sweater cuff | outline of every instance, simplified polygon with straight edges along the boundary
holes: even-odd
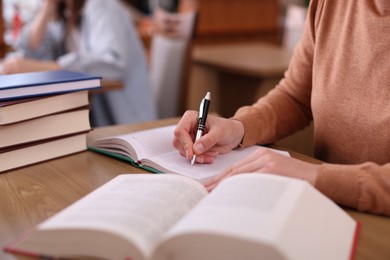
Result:
[[[253,120],[254,119],[249,116],[241,115],[236,115],[230,119],[241,121],[244,127],[244,135],[239,147],[248,147],[256,144],[257,138],[257,134],[255,133],[259,130],[254,127]]]
[[[329,164],[325,163],[325,164],[320,165],[318,174],[315,183],[315,187],[325,195],[335,202],[344,206],[356,208],[358,207],[361,189],[360,188],[358,176],[353,173],[357,171],[350,165],[345,165]]]
[[[68,53],[58,58],[57,62],[61,68],[71,70],[78,71],[82,71],[82,64],[78,59],[78,55],[75,53]]]

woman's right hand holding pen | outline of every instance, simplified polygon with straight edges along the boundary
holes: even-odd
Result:
[[[199,140],[194,143],[196,133],[198,126],[198,111],[187,111],[180,120],[174,132],[174,137],[173,144],[175,148],[179,150],[180,154],[190,160],[191,160],[194,154],[197,154],[196,161],[198,163],[212,163],[218,154],[223,154],[227,153],[238,146],[241,142],[244,134],[244,125],[238,120],[227,119],[215,116],[209,115],[206,123],[206,127],[204,135]]]

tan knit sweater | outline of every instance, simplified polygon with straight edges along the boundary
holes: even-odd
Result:
[[[264,144],[273,142],[306,126],[314,119],[315,156],[325,162],[321,167],[315,186],[326,195],[339,204],[367,211],[390,216],[390,0],[311,0],[303,36],[295,51],[289,67],[285,74],[285,78],[265,97],[260,99],[256,104],[239,109],[234,117],[244,123],[245,131],[243,145]]]

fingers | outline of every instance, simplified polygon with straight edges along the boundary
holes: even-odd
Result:
[[[18,70],[18,62],[16,58],[10,58],[12,59],[5,60],[2,65],[3,69],[3,73],[5,74],[9,74],[16,73]]]
[[[211,163],[219,152],[215,150],[216,140],[215,134],[208,134],[206,129],[206,132],[199,140],[194,143],[196,133],[198,126],[198,111],[187,111],[179,122],[174,132],[174,137],[173,144],[175,148],[179,150],[180,153],[188,159],[192,159],[193,155],[196,154],[197,156],[196,162],[201,163]],[[209,115],[209,122],[206,128],[210,128],[214,127],[214,123],[211,122],[216,119]]]
[[[205,132],[197,141],[194,141],[198,125],[198,111],[187,111],[179,122],[174,132],[173,146],[179,150],[180,154],[190,161],[195,153],[197,155],[196,160],[197,163],[212,163],[218,154],[223,154],[228,152],[233,149],[242,138],[243,133],[239,133],[241,131],[233,131],[228,129],[232,128],[234,129],[239,128],[243,132],[243,128],[242,124],[237,127],[237,125],[234,121],[214,116],[208,116]]]
[[[194,160],[198,163],[205,164],[212,164],[219,153],[215,151],[208,151],[204,153],[196,156],[196,160]]]
[[[230,120],[223,118],[212,116],[208,116],[208,120],[206,124],[206,132],[199,140],[195,142],[193,149],[195,154],[199,155],[209,151],[213,150],[219,153],[219,154],[223,154],[229,152],[233,147],[230,143],[229,138],[226,138],[226,130],[227,132],[229,127],[228,123]]]
[[[269,152],[272,155],[273,152],[265,148],[260,147],[247,157],[242,160],[237,162],[218,175],[212,179],[204,183],[204,185],[209,192],[216,187],[219,183],[225,179],[234,175],[243,173],[262,172],[266,171],[269,167]]]
[[[198,141],[196,141],[193,147],[194,153],[198,154],[198,155],[210,150],[211,149],[215,146],[217,142],[216,135],[212,133],[209,132],[201,137]]]
[[[180,154],[184,156],[190,160],[194,154],[193,149],[193,141],[197,127],[198,119],[198,112],[194,111],[187,111],[177,125],[174,131],[174,135],[173,146],[179,150]]]
[[[274,153],[266,148],[260,147],[258,149],[242,160],[232,165],[231,170],[231,171],[236,173],[245,172],[249,172],[260,171],[263,169],[268,167],[269,159],[268,160],[269,154],[270,153]]]
[[[231,170],[234,168],[230,167],[224,171],[208,181],[207,180],[204,184],[205,188],[209,191],[213,190],[221,181],[233,175],[234,171]]]

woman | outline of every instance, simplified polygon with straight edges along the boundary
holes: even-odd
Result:
[[[174,146],[189,160],[197,153],[197,163],[212,163],[218,154],[226,153],[235,148],[258,144],[272,143],[306,126],[313,120],[314,126],[315,156],[325,162],[320,165],[308,163],[259,148],[257,152],[227,169],[217,177],[205,185],[211,190],[223,179],[233,175],[245,172],[267,172],[306,180],[334,201],[342,205],[364,211],[390,216],[390,73],[389,8],[389,0],[311,0],[302,39],[297,46],[284,79],[266,96],[258,100],[256,104],[240,108],[231,120],[209,116],[206,126],[208,132],[193,144],[197,123],[197,111],[187,111],[175,129]]]
[[[112,91],[92,96],[92,125],[97,126],[147,121],[156,119],[156,113],[149,82],[146,60],[142,44],[127,11],[118,0],[68,0],[64,1],[52,0],[44,0],[41,8],[33,21],[23,32],[15,48],[23,53],[23,57],[14,57],[6,60],[3,64],[4,73],[18,73],[30,71],[63,69],[83,72],[101,76],[105,79],[112,79],[124,81],[124,88],[119,91]]]

